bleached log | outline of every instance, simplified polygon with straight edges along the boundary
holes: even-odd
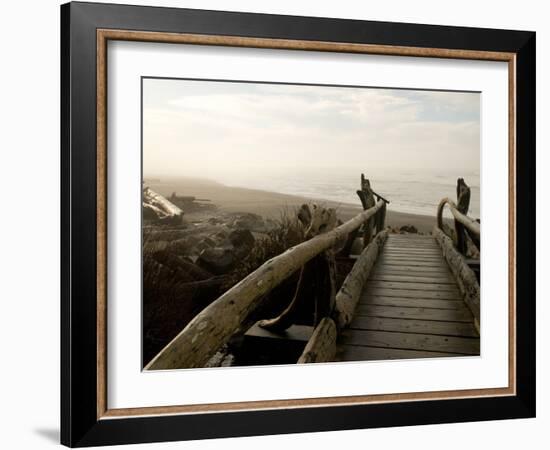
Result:
[[[302,354],[298,360],[298,364],[311,363],[328,362],[333,360],[336,353],[337,328],[333,320],[329,317],[325,317],[317,325]]]
[[[335,310],[333,316],[339,329],[346,327],[351,321],[362,290],[365,283],[387,238],[388,232],[385,230],[378,234],[361,254],[343,283],[341,288],[336,296],[336,301]]]
[[[149,363],[146,369],[166,369],[200,367],[236,332],[243,321],[257,305],[261,298],[303,266],[307,262],[322,252],[332,247],[367,220],[374,216],[384,203],[382,199],[373,207],[359,214],[352,219],[329,232],[322,234],[289,249],[283,253],[269,260],[226,292],[201,312]]]
[[[466,304],[474,316],[476,329],[479,331],[480,327],[480,288],[475,274],[472,269],[468,266],[464,258],[455,248],[451,239],[436,226],[433,231],[433,235],[440,246],[443,254],[457,282],[460,291]]]
[[[454,201],[446,197],[442,199],[438,206],[437,213],[437,222],[439,228],[443,228],[443,221],[442,214],[445,204],[448,204],[451,212],[454,218],[468,229],[472,233],[479,238],[481,232],[480,228],[480,224],[478,222],[463,214],[457,209],[457,206]]]
[[[143,190],[143,197],[146,202],[154,207],[159,209],[167,216],[179,216],[183,214],[183,211],[178,207],[161,195],[155,192],[148,187]]]

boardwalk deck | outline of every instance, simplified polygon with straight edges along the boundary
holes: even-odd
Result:
[[[422,358],[469,355],[479,355],[479,336],[473,323],[473,316],[462,299],[456,283],[435,240],[431,236],[409,235],[390,235],[366,284],[356,309],[354,318],[349,327],[341,333],[338,341],[337,360],[344,361]]]

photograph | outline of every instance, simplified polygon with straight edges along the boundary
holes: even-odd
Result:
[[[480,357],[480,92],[423,90],[362,86],[319,85],[218,80],[141,77],[142,208],[142,369],[153,370],[394,360],[429,358]]]

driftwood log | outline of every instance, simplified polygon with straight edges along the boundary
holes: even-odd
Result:
[[[269,260],[226,292],[201,312],[147,365],[145,369],[165,369],[202,367],[217,350],[238,330],[240,325],[256,306],[263,296],[302,267],[306,263],[319,254],[331,248],[337,243],[346,239],[348,234],[375,215],[385,203],[381,199],[371,208],[359,214],[347,222],[330,231],[318,235],[307,241],[293,247],[281,254]]]
[[[337,327],[332,319],[328,317],[324,317],[316,327],[303,352],[298,361],[298,364],[307,363],[315,363],[332,361],[336,353]]]
[[[448,198],[443,198],[438,207],[438,212],[437,216],[438,222],[438,227],[443,229],[442,209],[447,203],[451,212],[456,221],[460,222],[463,225],[475,236],[479,237],[481,233],[480,227],[480,223],[463,214],[458,210],[457,206],[454,201]]]
[[[464,256],[455,249],[453,242],[437,225],[432,232],[441,249],[444,257],[454,276],[466,304],[474,316],[474,321],[478,334],[480,329],[480,288],[475,274],[465,261]]]
[[[357,304],[364,285],[388,236],[387,231],[381,231],[361,254],[355,263],[352,269],[345,279],[341,288],[336,295],[336,303],[335,310],[333,314],[334,319],[339,329],[346,327],[351,322]]]
[[[467,216],[470,202],[471,191],[462,177],[457,180],[457,203],[448,198],[443,198],[439,204],[437,210],[437,225],[444,233],[453,238],[456,248],[464,255],[468,254],[474,257],[479,257],[480,241],[480,223]],[[453,233],[449,227],[443,221],[443,209],[447,204],[454,218],[455,229]]]
[[[144,205],[153,207],[156,211],[160,211],[164,215],[167,217],[177,217],[183,215],[183,211],[178,207],[161,195],[155,192],[148,187],[143,188],[143,201]]]

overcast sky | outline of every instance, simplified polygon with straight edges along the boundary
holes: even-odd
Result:
[[[179,175],[229,179],[252,173],[271,175],[303,170],[336,170],[342,172],[363,170],[367,168],[424,169],[435,172],[451,167],[479,173],[480,153],[480,96],[476,93],[433,92],[389,89],[353,88],[199,81],[145,79],[143,89],[144,175]]]

